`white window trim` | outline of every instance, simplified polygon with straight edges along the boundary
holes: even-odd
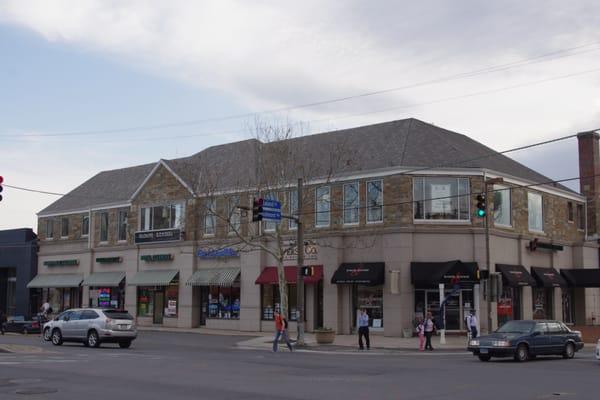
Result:
[[[342,211],[342,215],[343,227],[352,227],[360,225],[360,184],[359,180],[354,182],[343,183],[342,194],[342,205],[343,203]],[[346,204],[345,197],[345,190],[346,186],[350,186],[351,185],[358,185],[356,192],[357,194],[358,203],[356,207],[358,213],[357,218],[357,222],[346,222],[345,219]]]
[[[414,198],[414,192],[415,178],[427,178],[432,176],[413,176],[412,181],[412,216],[413,224],[435,224],[437,223],[455,225],[472,225],[471,204],[471,195],[467,196],[468,198],[468,203],[467,207],[469,211],[468,214],[468,219],[434,219],[436,220],[428,219],[419,219],[415,218],[415,210],[417,201]],[[459,179],[467,179],[469,186],[469,193],[471,190],[471,183],[469,177],[461,176],[448,176],[446,177],[456,179],[458,184]],[[459,214],[460,216],[460,209]]]
[[[513,225],[509,225],[497,223],[494,223],[494,227],[506,229],[513,229],[514,231],[514,227]]]
[[[180,205],[182,206],[182,225],[178,228],[163,228],[166,229],[179,229],[183,231],[185,228],[186,210],[187,212],[186,206],[186,202],[183,200],[179,200],[177,201],[173,201],[157,203],[144,204],[139,207],[138,220],[138,232],[147,232],[159,230],[164,230],[162,229],[154,229],[144,230],[142,226],[142,213],[144,209],[158,207],[158,206],[163,207],[167,206]]]
[[[331,225],[331,186],[327,185],[329,186],[321,186],[316,188],[315,191],[315,228],[329,228]],[[328,222],[325,226],[325,224],[318,224],[318,214],[321,214],[318,210],[319,199],[318,194],[318,189],[321,188],[327,188],[329,195],[329,205],[327,213],[328,219],[327,217]]]
[[[416,218],[413,222],[414,224],[419,225],[419,224],[426,225],[444,224],[445,225],[463,225],[468,226],[472,225],[472,224],[471,220],[449,220],[445,219],[429,220],[416,220]]]
[[[365,211],[365,219],[367,225],[380,224],[384,223],[384,189],[383,178],[377,179],[368,180],[365,185],[366,204]],[[369,183],[373,182],[377,182],[377,181],[381,182],[381,219],[374,221],[369,221],[369,207],[370,209],[369,202],[368,191]]]

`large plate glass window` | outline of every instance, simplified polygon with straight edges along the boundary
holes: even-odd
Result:
[[[273,320],[275,311],[280,312],[280,300],[279,285],[267,284],[263,284],[261,287],[261,298],[262,320]],[[289,321],[293,321],[297,320],[297,297],[296,284],[287,284],[288,300],[288,314],[287,318]]]
[[[208,303],[208,318],[219,319],[239,319],[240,313],[240,287],[228,286],[209,286]]]
[[[177,229],[182,228],[184,217],[183,204],[171,204],[148,207],[141,207],[141,230],[144,231],[166,229]]]
[[[103,242],[107,242],[108,240],[108,212],[102,212],[100,215],[101,228],[100,231],[100,241]]]
[[[329,226],[330,222],[330,187],[326,186],[316,188],[316,223],[316,227],[325,227]]]
[[[216,218],[215,216],[216,212],[216,199],[205,199],[204,222],[204,231],[205,235],[215,235]]]
[[[494,224],[497,225],[511,226],[511,189],[505,186],[494,185],[493,190],[493,208],[494,208],[493,212]]]
[[[127,219],[128,219],[128,215],[127,211],[119,211],[118,218],[118,240],[121,241],[126,241],[127,239],[127,228],[128,224]]]
[[[528,192],[528,222],[530,231],[543,231],[544,228],[543,223],[543,208],[542,195],[538,193]]]
[[[359,183],[355,182],[351,183],[344,184],[343,189],[343,205],[344,203],[343,218],[344,224],[359,224]]]
[[[470,221],[470,216],[469,208],[470,206],[470,201],[469,178],[441,177],[418,177],[413,179],[414,215],[414,220],[435,220],[458,221]]]
[[[383,222],[383,180],[375,180],[367,182],[367,222]]]

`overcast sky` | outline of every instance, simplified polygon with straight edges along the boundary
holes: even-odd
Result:
[[[0,170],[6,184],[44,191],[65,193],[100,171],[193,154],[209,146],[249,138],[247,127],[253,117],[213,120],[217,117],[249,114],[377,91],[394,90],[354,99],[260,115],[263,119],[302,121],[311,133],[413,117],[465,134],[499,151],[600,127],[600,1],[418,1],[258,1],[151,1],[101,0],[55,1],[1,0],[0,5]],[[556,180],[578,176],[575,139],[514,154],[516,159]],[[57,198],[5,187],[0,205],[0,228],[37,227],[35,214]],[[174,125],[150,129],[125,129],[164,124]]]

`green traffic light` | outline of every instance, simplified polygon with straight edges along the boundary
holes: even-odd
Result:
[[[477,212],[477,216],[480,217],[485,217],[486,213],[485,210],[481,209],[478,209]]]

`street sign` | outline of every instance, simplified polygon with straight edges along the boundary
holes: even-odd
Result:
[[[281,221],[281,213],[280,211],[276,211],[264,210],[264,208],[262,214],[263,220],[270,220],[277,221]]]
[[[263,208],[268,208],[276,210],[280,210],[281,208],[281,204],[279,201],[275,200],[267,199],[263,199],[262,204]]]

